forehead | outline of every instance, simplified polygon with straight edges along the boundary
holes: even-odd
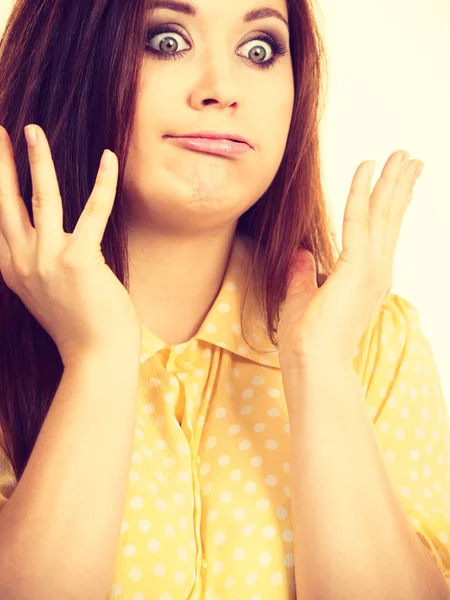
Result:
[[[243,15],[245,21],[251,21],[257,18],[263,18],[273,16],[282,20],[288,25],[288,18],[286,0],[182,0],[146,0],[146,7],[150,10],[160,8],[170,9],[192,17],[205,13],[209,10],[216,12],[220,11],[222,15],[228,13],[239,15]]]

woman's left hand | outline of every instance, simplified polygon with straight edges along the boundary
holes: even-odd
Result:
[[[321,288],[317,287],[315,262],[312,254],[307,249],[300,249],[292,271],[284,305],[281,311],[278,329],[279,359],[282,370],[309,368],[331,360],[335,364],[352,366],[352,361],[357,355],[360,342],[370,322],[391,290],[394,255],[403,218],[411,200],[414,186],[420,174],[416,170],[424,164],[417,160],[408,161],[410,155],[399,150],[391,155],[384,167],[371,195],[371,175],[368,171],[371,162],[362,163],[357,169],[353,179],[345,211],[343,229],[343,250],[337,261],[333,272]],[[407,166],[402,166],[402,158],[406,154]]]

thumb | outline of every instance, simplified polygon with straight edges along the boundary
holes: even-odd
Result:
[[[314,292],[317,288],[317,277],[315,261],[313,254],[309,251],[301,247],[297,252],[293,262],[288,281],[287,292],[287,297],[304,292]]]

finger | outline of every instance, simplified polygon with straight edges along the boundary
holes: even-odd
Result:
[[[110,163],[108,167],[104,169],[103,162],[106,152],[103,155],[92,194],[88,200],[73,232],[69,252],[75,256],[94,256],[93,252],[100,246],[113,206],[117,188],[118,176],[118,160],[116,155],[112,152],[108,151],[110,155]]]
[[[9,247],[5,238],[2,232],[0,230],[0,271],[3,277],[6,270],[11,264],[11,253]]]
[[[30,232],[33,228],[30,220],[29,215],[21,196],[12,143],[6,129],[0,126],[0,229],[11,252],[14,254],[19,250],[23,250],[28,242]]]
[[[388,265],[391,269],[403,217],[412,197],[412,189],[416,180],[414,173],[421,161],[409,161],[409,154],[401,151],[395,153],[389,158],[373,191],[370,200],[370,236],[372,253],[378,263]],[[405,153],[407,162],[402,163],[402,157]]]
[[[391,155],[385,164],[381,174],[370,196],[369,205],[370,217],[369,230],[372,258],[380,267],[385,260],[385,250],[388,227],[391,216],[397,195],[397,191],[403,172],[405,166],[404,157],[408,158],[408,153],[401,151],[397,151]]]
[[[367,169],[370,167],[370,163],[366,161],[359,166],[353,178],[348,199],[345,207],[342,238],[343,248],[342,258],[348,262],[361,265],[363,267],[367,265],[367,261],[370,256],[369,223],[368,183],[370,180],[370,175]]]
[[[405,169],[400,183],[398,187],[398,200],[395,204],[390,220],[387,233],[385,237],[385,245],[384,250],[385,256],[393,262],[395,252],[397,245],[404,216],[407,210],[412,198],[415,186],[421,173],[418,169],[424,164],[418,160],[414,160],[409,163]]]
[[[38,125],[32,125],[36,132],[36,143],[33,145],[27,135],[29,130],[27,125],[26,131],[28,151],[33,189],[32,198],[32,205],[34,224],[37,233],[36,252],[38,260],[51,255],[60,246],[63,235],[63,213],[61,196],[55,168],[49,144],[44,131]]]

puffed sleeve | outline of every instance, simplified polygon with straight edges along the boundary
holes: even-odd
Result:
[[[360,345],[360,352],[353,365],[360,376],[365,393],[367,407],[372,419],[392,480],[414,529],[435,560],[450,587],[450,433],[449,418],[432,350],[421,328],[417,310],[410,302],[395,294],[389,294],[379,312],[372,321]]]

